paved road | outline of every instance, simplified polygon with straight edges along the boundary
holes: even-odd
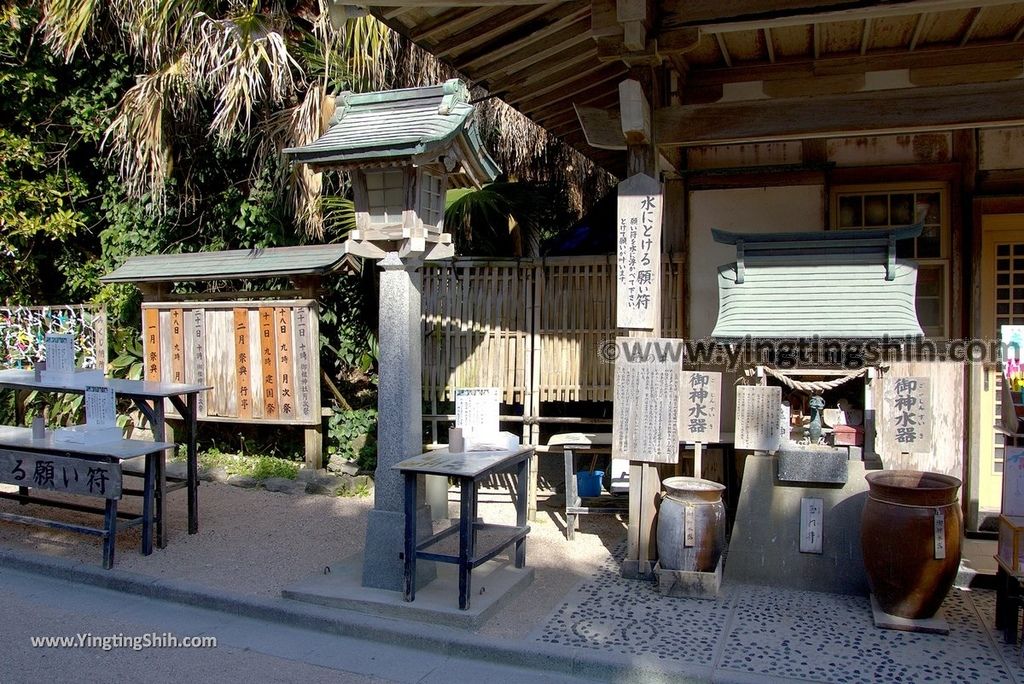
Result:
[[[539,676],[538,672],[445,657],[398,646],[329,635],[72,583],[0,568],[0,683],[13,684],[43,681],[54,682],[143,681],[193,684],[206,681],[289,682],[315,683],[386,682],[445,684],[452,682],[515,682],[579,684],[580,680]],[[141,650],[126,648],[33,648],[30,636],[117,635],[138,636],[170,633],[178,637],[205,635],[217,637],[217,648],[191,649],[152,648]]]

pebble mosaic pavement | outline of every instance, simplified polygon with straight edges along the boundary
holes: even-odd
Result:
[[[949,636],[875,629],[868,596],[851,596],[726,583],[718,600],[663,598],[651,582],[623,580],[618,573],[624,547],[620,545],[590,577],[584,580],[529,638],[549,644],[605,651],[627,657],[640,657],[662,669],[728,681],[859,682],[951,682],[1024,684],[1019,646],[1005,644],[993,624],[995,591],[952,589],[942,608],[951,630]]]

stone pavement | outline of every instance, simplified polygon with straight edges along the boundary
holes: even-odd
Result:
[[[1024,684],[1017,648],[1005,645],[993,628],[994,592],[953,590],[944,606],[952,633],[942,636],[878,630],[873,626],[868,598],[725,583],[719,600],[662,598],[652,583],[620,579],[618,569],[624,526],[609,515],[585,518],[574,542],[566,542],[555,503],[543,508],[529,538],[527,560],[537,570],[535,582],[509,606],[475,632],[314,606],[281,598],[279,589],[299,578],[319,573],[362,544],[368,500],[295,497],[210,483],[202,486],[202,522],[199,535],[182,535],[184,502],[171,497],[171,544],[146,558],[137,553],[137,530],[126,530],[114,571],[100,569],[94,538],[0,523],[0,567],[224,612],[340,638],[355,638],[541,672],[596,681],[622,681],[1017,682]],[[482,516],[499,521],[513,512],[506,492],[496,485],[482,492]]]

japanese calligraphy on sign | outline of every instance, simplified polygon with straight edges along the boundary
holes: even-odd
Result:
[[[932,418],[931,409],[930,377],[900,377],[886,376],[883,392],[884,418],[889,424],[897,448],[903,453],[926,452],[932,450],[931,427]]]
[[[48,376],[72,375],[75,370],[75,357],[74,336],[69,334],[45,334],[46,360],[46,372]]]
[[[0,482],[8,484],[53,491],[112,499],[120,498],[122,486],[121,468],[119,464],[89,461],[67,457],[5,449],[0,449]]]
[[[114,391],[110,387],[100,386],[86,386],[84,394],[85,400],[86,424],[91,427],[116,427],[116,399]]]
[[[678,421],[679,429],[679,441],[694,443],[714,443],[720,441],[720,416],[722,376],[720,372],[682,371],[681,380]]]
[[[823,512],[823,499],[811,497],[801,497],[799,552],[822,554],[823,524],[824,519]]]
[[[499,422],[500,388],[494,387],[479,387],[477,388],[455,388],[455,394],[456,418],[455,425],[463,430],[464,435],[489,436],[497,435],[499,431]]]
[[[613,458],[656,463],[677,463],[679,452],[678,412],[681,374],[679,364],[682,354],[680,340],[652,338],[644,338],[644,345],[635,345],[636,339],[620,337],[615,341],[621,352],[616,357],[614,376]],[[630,350],[647,349],[647,356],[624,351],[625,346]],[[669,353],[676,346],[675,353]]]
[[[740,449],[747,449],[763,451],[776,451],[781,444],[780,413],[782,396],[780,387],[772,386],[741,385],[737,387],[735,430],[735,448]]]
[[[620,183],[618,188],[617,237],[616,325],[620,328],[651,330],[656,328],[660,316],[662,200],[661,182],[644,174],[637,174]]]
[[[321,419],[319,332],[316,301],[307,299],[273,301],[147,302],[143,304],[145,334],[143,338],[148,380],[165,383],[174,381],[212,386],[211,390],[197,394],[197,412],[201,420],[269,421],[274,423],[314,425]],[[178,415],[169,402],[165,410],[170,417]]]

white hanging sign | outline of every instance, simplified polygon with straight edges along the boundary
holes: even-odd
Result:
[[[74,337],[69,334],[45,334],[46,362],[45,375],[52,377],[73,376],[75,369],[75,352]]]
[[[475,388],[455,388],[456,427],[461,428],[464,437],[478,436],[496,436],[499,431],[500,388],[492,387],[479,387]]]
[[[679,438],[681,442],[706,444],[717,443],[720,439],[720,422],[722,374],[718,372],[690,371],[682,371],[681,378],[678,422],[679,426]]]
[[[660,314],[661,264],[661,239],[663,204],[662,186],[659,181],[644,174],[635,174],[618,185],[618,198],[616,327],[628,329],[654,330],[657,326]]]
[[[779,448],[781,441],[780,416],[781,408],[781,388],[776,386],[741,385],[737,387],[735,430],[735,448],[774,452]]]
[[[110,387],[98,386],[86,386],[85,393],[86,424],[90,427],[116,427],[116,399],[114,391]]]

